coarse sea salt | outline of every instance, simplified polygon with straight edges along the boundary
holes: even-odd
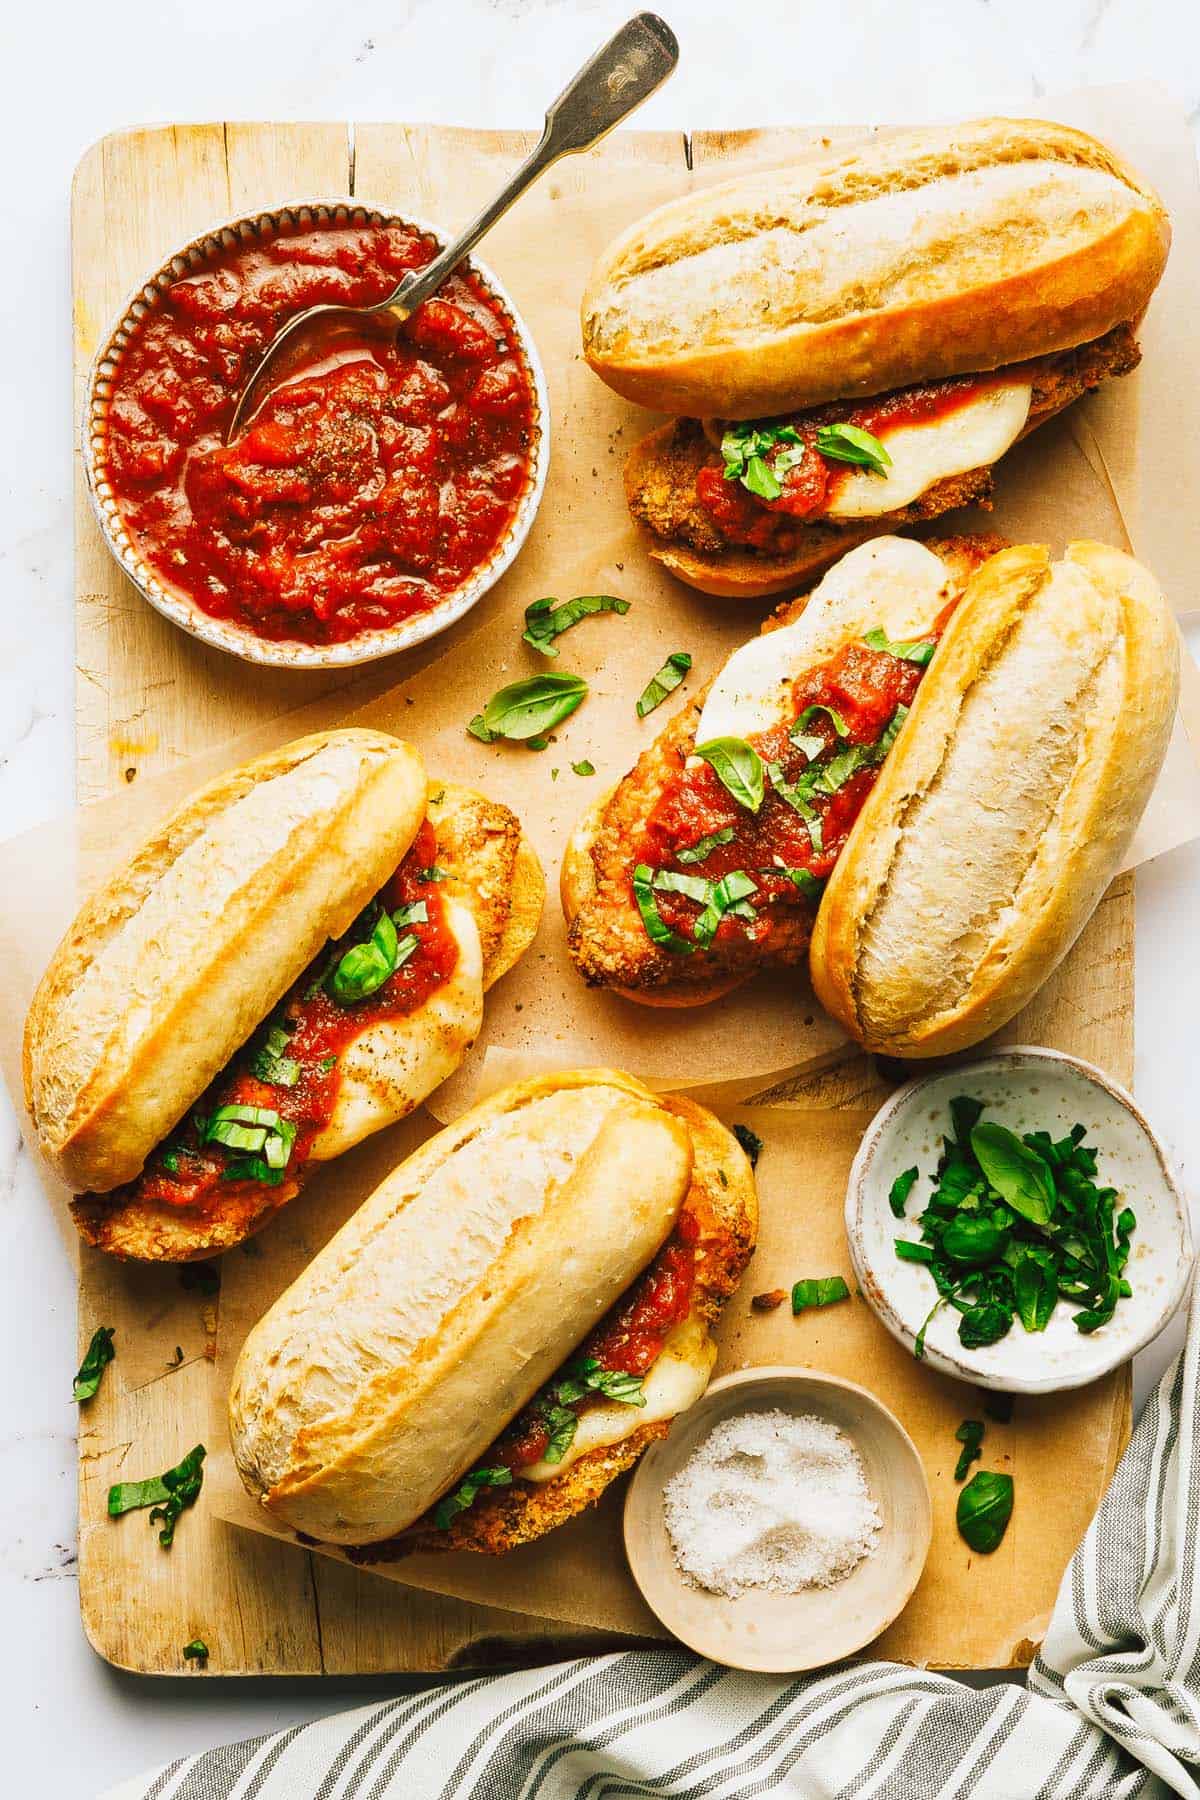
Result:
[[[874,1548],[882,1524],[860,1456],[851,1439],[826,1419],[774,1409],[742,1414],[716,1425],[664,1488],[664,1516],[678,1566],[692,1583],[720,1595],[735,1596],[753,1588],[789,1592],[832,1585],[847,1576]]]

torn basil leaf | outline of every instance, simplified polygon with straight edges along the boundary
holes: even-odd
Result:
[[[635,867],[632,878],[632,890],[643,926],[652,942],[675,954],[692,954],[695,948],[694,944],[677,934],[664,922],[659,913],[653,890],[654,871],[647,865],[640,864]]]
[[[538,599],[525,609],[525,628],[522,639],[545,656],[557,657],[559,652],[553,640],[588,616],[606,612],[621,615],[628,613],[631,603],[610,595],[580,595],[558,605],[553,598]]]
[[[863,643],[873,649],[919,666],[928,665],[936,648],[936,640],[922,640],[890,642],[882,629],[877,628],[864,635]]]
[[[835,423],[819,427],[816,436],[816,448],[821,455],[831,460],[867,467],[877,474],[884,474],[892,465],[892,459],[882,442],[874,435],[862,428],[848,423]]]
[[[74,1378],[72,1398],[78,1403],[92,1399],[98,1391],[106,1367],[114,1360],[115,1354],[113,1343],[115,1328],[102,1326],[97,1328],[91,1339],[86,1353]]]
[[[721,737],[696,746],[692,754],[711,765],[722,784],[740,806],[755,815],[761,809],[764,795],[764,766],[756,750],[746,740],[734,737]]]
[[[956,1439],[963,1447],[958,1457],[954,1472],[954,1480],[960,1483],[965,1480],[972,1462],[981,1458],[985,1428],[982,1421],[967,1419],[960,1424],[955,1435]]]
[[[807,1308],[821,1308],[849,1298],[849,1289],[843,1277],[839,1276],[798,1280],[793,1286],[791,1296],[792,1311],[795,1316]]]
[[[703,836],[690,846],[676,851],[676,860],[689,864],[702,862],[715,849],[732,841],[735,835],[733,826],[728,826],[716,832]]]
[[[158,1540],[164,1549],[171,1548],[176,1524],[183,1510],[194,1505],[202,1488],[205,1447],[201,1444],[196,1446],[179,1464],[162,1475],[137,1482],[124,1482],[110,1486],[106,1508],[110,1517],[117,1517],[128,1511],[150,1507],[150,1524],[163,1523]]]
[[[692,666],[692,659],[689,653],[675,652],[669,655],[662,666],[647,684],[636,703],[637,716],[640,720],[657,708],[682,682]]]
[[[437,1504],[434,1515],[435,1527],[440,1530],[447,1530],[457,1515],[470,1507],[484,1488],[510,1485],[513,1473],[505,1467],[478,1468],[469,1473],[457,1487]]]
[[[587,682],[579,675],[545,672],[507,685],[490,698],[482,712],[469,722],[467,729],[482,742],[491,743],[497,738],[523,743],[532,748],[544,748],[550,732],[577,709],[588,693]]]

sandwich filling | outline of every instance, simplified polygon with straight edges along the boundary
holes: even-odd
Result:
[[[136,1180],[105,1194],[81,1197],[115,1207],[138,1201],[210,1214],[266,1203],[274,1207],[295,1196],[335,1109],[341,1084],[341,1060],[348,1047],[372,1026],[413,1014],[451,981],[461,953],[440,888],[443,872],[436,867],[436,834],[427,818],[393,876],[342,938],[325,947],[255,1034],[205,1092],[185,1120],[154,1151]]]

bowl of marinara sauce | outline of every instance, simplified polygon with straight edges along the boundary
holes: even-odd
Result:
[[[278,328],[301,309],[319,303],[371,305],[436,254],[442,242],[429,225],[351,202],[283,206],[215,228],[171,256],[134,295],[94,362],[85,403],[82,455],[92,502],[112,554],[148,601],[187,632],[248,660],[296,668],[355,664],[411,647],[460,619],[509,566],[528,533],[540,501],[549,457],[549,411],[544,376],[531,335],[498,280],[473,258],[404,324],[333,321],[302,334],[298,354],[284,353],[269,392],[232,445],[223,441],[237,398]]]

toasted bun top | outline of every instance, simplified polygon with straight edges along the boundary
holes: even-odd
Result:
[[[987,119],[963,124],[886,132],[868,141],[817,151],[786,167],[742,176],[662,206],[625,232],[598,260],[583,296],[584,353],[594,370],[624,397],[671,413],[755,417],[1002,365],[1089,341],[1142,311],[1163,270],[1170,242],[1169,218],[1157,196],[1113,152],[1085,134],[1052,122]]]
[[[217,778],[189,800],[84,905],[51,960],[29,1011],[23,1044],[26,1098],[43,1150],[75,1188],[106,1191],[138,1175],[149,1153],[207,1087],[328,939],[341,935],[399,864],[426,815],[426,776],[418,751],[393,737],[367,730],[333,730],[306,737]]]

